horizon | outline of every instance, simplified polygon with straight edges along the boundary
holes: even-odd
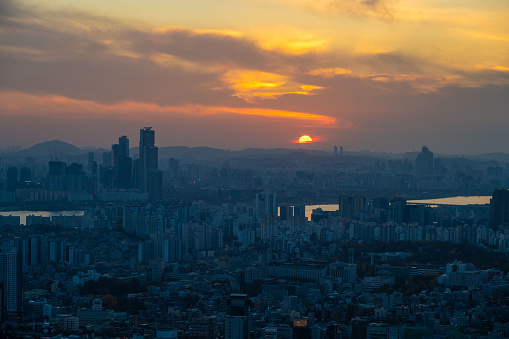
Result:
[[[197,148],[208,148],[234,152],[242,152],[250,149],[259,150],[274,150],[279,149],[301,151],[334,153],[334,146],[342,146],[340,145],[335,145],[330,149],[329,148],[319,149],[313,148],[313,143],[308,144],[296,144],[295,147],[273,147],[269,148],[257,147],[249,147],[238,149],[215,147],[205,145],[199,146],[173,145],[164,145],[156,144],[160,148],[177,148],[181,147],[190,149]],[[0,145],[0,155],[27,150],[41,144],[55,142],[61,142],[79,148],[82,152],[107,151],[111,151],[111,146],[105,146],[89,145],[79,146],[63,140],[54,139],[38,142],[30,146],[24,147],[17,145]],[[345,149],[344,151],[348,156],[348,153],[363,153],[396,155],[402,155],[415,153],[416,154],[421,153],[421,148],[417,149],[400,152],[380,151],[376,151],[367,149],[357,150],[353,149],[351,150]],[[437,155],[448,157],[454,157],[477,156],[492,154],[501,154],[505,155],[509,153],[499,152],[465,153],[443,153],[435,151],[432,148],[430,151]],[[129,149],[138,149],[137,142],[134,146],[130,146]],[[20,149],[16,150],[13,149],[20,146]],[[130,145],[132,140],[128,138],[130,141]]]

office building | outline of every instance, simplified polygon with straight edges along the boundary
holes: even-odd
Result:
[[[232,339],[249,338],[249,317],[250,311],[251,301],[246,294],[232,294],[228,299],[227,303],[228,307],[228,313],[225,319],[225,339]]]
[[[159,187],[159,184],[162,185],[161,175],[157,173],[158,171],[158,147],[155,146],[155,132],[149,127],[145,127],[140,130],[139,153],[139,159],[137,173],[139,177],[137,181],[139,189],[150,193],[151,188],[153,190]],[[156,191],[156,197],[158,195]]]
[[[339,198],[339,209],[341,217],[351,219],[359,219],[361,215],[365,210],[366,201],[365,197],[355,194],[342,194]]]
[[[48,189],[52,191],[61,191],[65,189],[65,181],[66,163],[59,161],[49,161],[49,172],[48,185]]]
[[[416,170],[418,175],[426,176],[427,175],[432,175],[434,171],[434,165],[433,152],[430,152],[426,146],[422,146],[422,152],[417,155],[416,162]]]
[[[13,251],[3,252],[0,253],[0,282],[3,286],[3,303],[4,309],[8,312],[16,312],[20,310],[22,306],[22,256],[21,251],[11,250]]]
[[[492,198],[490,200],[490,226],[495,228],[501,225],[509,225],[509,190],[505,189],[498,189],[493,192]]]
[[[126,137],[128,136],[123,136],[119,137],[119,156],[125,157],[129,157],[129,139]]]

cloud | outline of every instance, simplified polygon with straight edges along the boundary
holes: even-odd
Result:
[[[54,138],[58,138],[84,145],[91,143],[103,144],[116,133],[121,135],[145,125],[155,126],[159,130],[158,145],[174,145],[227,147],[238,144],[238,148],[247,147],[273,147],[277,145],[283,146],[291,143],[291,138],[305,129],[319,135],[322,131],[334,128],[349,128],[350,124],[343,122],[339,126],[337,118],[301,111],[294,111],[278,109],[194,105],[162,106],[151,103],[130,101],[108,104],[87,100],[80,100],[54,95],[37,95],[18,92],[0,91],[0,102],[2,102],[2,119],[4,123],[0,128],[0,135],[11,143],[20,142],[29,144],[43,140],[50,134]],[[21,129],[28,134],[24,135],[11,132]],[[94,140],[90,140],[93,129]]]
[[[328,1],[327,9],[331,10],[332,13],[339,14],[344,14],[356,16],[369,16],[386,19],[392,19],[394,16],[396,1],[388,0],[336,0],[332,1]]]
[[[397,0],[295,0],[291,1],[287,0],[280,0],[291,5],[297,5],[306,8],[311,11],[320,15],[332,16],[345,15],[360,18],[365,18],[367,17],[381,19],[385,20],[394,18],[397,9],[396,6],[398,2]]]
[[[319,86],[300,84],[283,75],[272,73],[244,70],[228,71],[224,74],[223,79],[227,86],[235,92],[233,95],[253,103],[255,99],[274,99],[285,94],[314,95],[313,91],[323,88]]]
[[[79,100],[57,95],[38,95],[7,91],[0,91],[0,100],[3,104],[3,113],[13,115],[38,115],[56,118],[62,117],[69,118],[78,118],[85,116],[90,119],[114,117],[121,115],[125,119],[141,121],[147,116],[157,116],[186,115],[198,117],[226,113],[245,115],[252,115],[305,121],[309,124],[320,125],[331,127],[336,124],[336,119],[333,117],[305,112],[292,111],[264,108],[206,106],[193,104],[174,106],[163,106],[152,103],[128,101],[110,104],[106,104],[88,100]]]

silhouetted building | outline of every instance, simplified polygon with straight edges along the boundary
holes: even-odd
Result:
[[[162,199],[162,186],[163,178],[162,171],[158,170],[154,171],[151,171],[148,180],[148,185],[149,199],[152,201],[158,200]]]
[[[259,212],[261,216],[266,215],[277,215],[278,211],[277,193],[261,192],[255,194],[255,209]]]
[[[246,294],[232,294],[227,301],[228,309],[228,313],[225,319],[225,339],[232,339],[249,338],[249,320],[251,301]]]
[[[418,175],[432,175],[433,173],[434,167],[433,152],[430,152],[426,146],[422,146],[422,151],[421,153],[417,155],[416,162],[416,170]]]
[[[509,190],[505,189],[498,189],[493,192],[492,198],[490,200],[490,227],[497,227],[501,225],[509,225]]]
[[[30,168],[26,167],[22,167],[20,171],[20,182],[25,183],[23,182],[28,182],[32,180],[32,175]]]
[[[366,198],[357,194],[342,194],[339,198],[339,209],[341,217],[345,218],[354,219],[360,219],[360,214],[364,212],[366,203]]]
[[[111,155],[112,159],[111,166],[116,170],[114,171],[118,171],[118,167],[119,149],[119,144],[113,144],[112,147]]]
[[[94,158],[95,155],[94,152],[88,152],[88,173],[91,174],[93,170],[93,163],[95,159]]]
[[[8,312],[16,312],[20,310],[22,306],[22,256],[21,251],[0,252],[0,284],[3,284],[3,308]]]
[[[179,160],[174,158],[170,158],[168,161],[168,172],[169,178],[174,179],[178,177],[179,173]]]
[[[291,219],[294,215],[294,206],[284,205],[282,207],[281,205],[279,209],[280,213],[279,213],[281,221],[290,221]]]
[[[154,172],[158,171],[158,147],[155,146],[155,132],[149,127],[145,127],[140,130],[139,153],[139,159],[137,173],[140,177],[137,181],[140,189],[148,193],[150,188],[154,186],[158,179],[158,174],[154,174],[157,178],[151,181],[151,177]]]
[[[132,182],[132,159],[128,157],[121,156],[120,155],[118,159],[117,182],[117,187],[120,188],[125,188],[123,189],[131,188]]]
[[[119,137],[119,156],[128,157],[129,157],[129,139],[126,137],[128,136],[123,136]]]
[[[112,163],[112,156],[111,152],[103,152],[102,163],[102,164],[106,166],[111,167]]]
[[[10,191],[14,191],[16,188],[18,180],[18,172],[17,167],[12,166],[7,169],[6,184],[6,190]]]
[[[114,183],[116,176],[116,174],[114,168],[105,165],[101,165],[99,168],[99,181],[103,188],[110,188],[114,187]]]
[[[54,191],[61,191],[65,189],[65,181],[66,165],[64,162],[56,161],[49,161],[49,172],[48,185],[48,189]]]
[[[65,171],[66,173],[66,178],[65,187],[64,187],[66,191],[74,191],[72,192],[82,191],[83,187],[83,181],[85,173],[83,171],[83,165],[81,164],[73,163],[67,167]]]

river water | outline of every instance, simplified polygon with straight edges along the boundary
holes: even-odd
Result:
[[[425,204],[436,205],[455,205],[459,206],[474,205],[484,205],[490,203],[491,196],[457,196],[451,197],[434,199],[412,200],[408,200],[407,203]],[[325,211],[335,211],[339,209],[339,204],[323,204],[321,205],[305,205],[305,214],[309,221],[310,220],[313,209],[320,208]]]
[[[76,211],[4,211],[0,212],[0,216],[20,216],[20,223],[26,226],[26,217],[30,215],[41,216],[45,217],[60,216],[60,215],[65,216],[84,216],[84,211],[74,210]]]

